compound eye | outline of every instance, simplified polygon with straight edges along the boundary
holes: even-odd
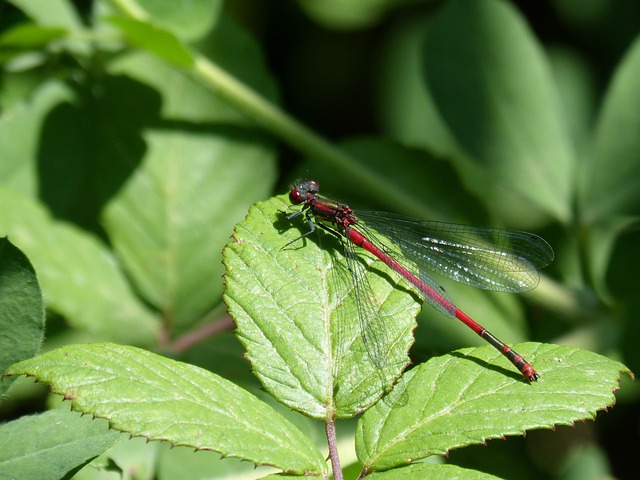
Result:
[[[294,205],[299,205],[297,204],[303,203],[304,199],[301,194],[300,191],[296,188],[292,188],[290,192],[289,197],[290,202]]]

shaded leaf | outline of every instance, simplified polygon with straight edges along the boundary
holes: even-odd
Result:
[[[10,0],[11,3],[20,9],[28,16],[37,23],[43,26],[60,27],[71,29],[78,29],[82,27],[82,22],[72,4],[66,0],[48,0],[46,3],[39,0]]]
[[[452,449],[510,435],[520,435],[529,429],[551,428],[555,425],[570,425],[578,421],[595,418],[597,411],[611,407],[615,402],[613,391],[617,389],[621,374],[630,372],[624,365],[597,354],[571,347],[542,344],[520,344],[515,349],[532,362],[542,377],[537,382],[528,383],[521,379],[501,353],[490,347],[463,349],[441,357],[434,358],[404,375],[406,390],[400,398],[405,400],[395,405],[391,402],[381,402],[364,414],[358,426],[356,437],[356,447],[359,459],[368,469],[383,470],[407,464],[434,454],[444,454]]]
[[[61,28],[48,27],[32,24],[20,24],[8,30],[0,35],[0,47],[12,47],[31,48],[42,47],[52,40],[65,36],[66,31]]]
[[[272,465],[285,471],[299,474],[324,472],[325,464],[322,455],[301,432],[271,408],[234,384],[198,367],[168,359],[141,349],[113,344],[77,344],[60,348],[10,367],[6,374],[35,376],[38,381],[51,384],[53,391],[72,401],[72,409],[107,419],[112,428],[152,440],[165,440],[173,444],[217,451],[225,456],[238,457],[260,465]]]
[[[220,253],[236,222],[242,218],[250,204],[269,195],[276,177],[274,141],[256,129],[248,117],[213,91],[179,70],[147,53],[139,51],[119,58],[108,67],[111,73],[133,78],[163,99],[157,114],[163,127],[150,129],[141,135],[147,145],[140,166],[102,212],[104,226],[125,268],[146,300],[162,312],[175,333],[190,327],[220,301],[223,288],[221,277],[223,270]],[[233,73],[260,80],[255,86],[267,97],[274,97],[274,88],[255,41],[223,16],[211,36],[207,55]],[[134,99],[128,99],[128,104],[139,103]]]
[[[433,96],[425,84],[422,58],[425,38],[434,16],[426,13],[396,20],[391,26],[378,62],[379,75],[374,79],[378,82],[376,102],[380,111],[379,116],[385,132],[406,145],[423,148],[427,151],[440,156],[454,157],[457,147],[434,103]]]
[[[640,211],[640,191],[637,180],[640,176],[640,136],[636,134],[640,128],[640,93],[637,87],[637,80],[640,75],[640,38],[631,47],[616,72],[605,98],[596,129],[596,133],[592,149],[588,152],[581,177],[580,200],[584,224],[590,224],[599,221],[612,214],[638,215]]]
[[[437,106],[460,146],[469,154],[473,165],[474,184],[486,195],[489,186],[495,183],[527,201],[529,210],[534,205],[543,212],[565,222],[570,219],[575,158],[568,133],[561,114],[557,95],[547,63],[537,42],[514,8],[509,3],[493,0],[470,2],[460,0],[447,3],[432,25],[425,46],[424,55],[426,78]]]
[[[37,270],[48,307],[65,316],[69,323],[106,338],[151,345],[155,340],[159,322],[136,298],[113,257],[103,244],[93,236],[71,225],[53,220],[38,204],[16,193],[0,188],[0,234],[9,234],[16,244],[27,253]]]
[[[351,0],[347,2],[340,0],[327,0],[320,2],[313,0],[298,0],[300,7],[304,9],[306,14],[310,16],[315,21],[331,29],[347,30],[364,28],[379,22],[387,10],[392,10],[394,6],[406,0]]]
[[[119,193],[107,206],[103,215],[105,226],[116,250],[139,290],[148,302],[155,306],[178,331],[194,324],[220,300],[223,286],[221,281],[222,269],[220,251],[232,232],[233,226],[247,209],[249,203],[268,193],[275,175],[270,144],[261,142],[258,136],[246,134],[239,129],[221,128],[217,135],[212,132],[206,135],[179,131],[148,132],[147,137],[148,150],[142,164]]]
[[[27,416],[0,426],[0,470],[2,478],[14,478],[18,479],[37,478],[41,480],[57,480],[66,477],[88,462],[102,453],[121,438],[124,434],[108,429],[108,423],[71,413],[66,408],[58,408],[38,415]]]
[[[44,325],[45,319],[42,295],[34,269],[25,255],[6,238],[0,238],[0,372],[13,363],[33,356],[41,346],[44,334]],[[0,393],[5,391],[9,386],[8,382],[2,382],[0,386]]]

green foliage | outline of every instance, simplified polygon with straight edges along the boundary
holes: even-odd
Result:
[[[0,369],[3,370],[15,362],[26,359],[36,354],[41,345],[43,339],[44,319],[44,311],[40,288],[33,268],[28,259],[7,238],[0,238],[0,329],[3,333],[0,337]],[[8,383],[0,383],[0,393],[4,393],[8,387]]]
[[[552,428],[556,425],[570,425],[579,420],[595,418],[595,411],[616,401],[612,391],[617,388],[620,373],[628,370],[623,365],[595,354],[571,347],[535,344],[519,344],[518,350],[537,365],[543,380],[532,384],[513,381],[504,369],[494,366],[508,363],[492,348],[463,349],[431,360],[410,371],[403,379],[407,383],[402,398],[406,403],[381,402],[364,414],[358,426],[356,445],[358,456],[367,469],[384,470],[410,463],[414,459],[436,454],[445,454],[452,449],[473,444],[480,444],[491,438],[522,434],[528,429],[541,428]]]
[[[324,467],[323,457],[300,431],[265,404],[232,383],[196,366],[174,361],[134,347],[95,343],[63,347],[17,364],[6,370],[8,375],[23,374],[32,375],[41,381],[52,384],[53,392],[61,394],[71,401],[74,409],[108,419],[111,428],[153,440],[165,440],[175,445],[184,445],[199,449],[213,450],[228,456],[238,457],[260,465],[272,465],[286,472],[307,473],[320,473]]]
[[[572,179],[575,168],[574,153],[560,117],[558,100],[549,69],[538,44],[534,41],[522,19],[518,18],[507,5],[499,2],[475,2],[470,5],[460,2],[451,2],[441,13],[432,26],[423,52],[426,80],[442,117],[461,148],[466,152],[478,175],[492,174],[497,176],[492,181],[520,196],[535,208],[565,223],[570,219]]]
[[[526,17],[504,0],[452,0],[435,9],[396,0],[324,2],[300,0],[275,14],[264,5],[211,1],[99,0],[83,5],[67,0],[11,0],[0,7],[0,237],[0,275],[0,371],[32,375],[69,399],[73,410],[108,419],[109,425],[60,408],[11,421],[0,426],[0,474],[25,478],[96,478],[102,474],[136,471],[149,477],[245,475],[246,479],[275,472],[328,476],[317,420],[360,417],[353,437],[341,436],[340,448],[355,442],[358,466],[344,471],[369,478],[496,478],[469,468],[412,462],[491,439],[588,419],[614,403],[613,391],[628,368],[603,354],[640,369],[636,270],[640,267],[636,232],[640,202],[638,194],[640,97],[636,86],[640,64],[638,29],[623,22],[638,17],[615,5],[570,10],[558,2],[554,27],[568,30],[557,38],[585,37],[568,48],[548,47],[534,34],[535,16]],[[330,235],[314,235],[287,245],[308,230],[303,218],[285,219],[289,204],[283,196],[253,204],[285,189],[294,175],[317,178],[326,192],[355,206],[384,209],[428,219],[504,225],[541,232],[555,248],[557,260],[527,300],[445,284],[455,303],[508,342],[536,338],[517,347],[543,376],[536,384],[527,384],[501,355],[489,347],[449,351],[483,341],[453,321],[426,309],[416,324],[417,300],[380,262],[361,254],[381,322],[379,355],[366,348],[339,242]],[[573,454],[544,466],[527,452],[494,461],[490,441],[484,465],[562,472]],[[607,446],[593,441],[575,457],[607,476],[621,475]],[[22,381],[15,381],[0,409],[0,418],[19,416],[36,394]],[[278,176],[276,142],[282,142],[306,159]],[[593,41],[620,65],[602,64],[582,49]],[[289,107],[317,125],[311,131],[278,106],[278,88]],[[224,314],[223,293],[240,343],[227,332],[211,336],[231,323]],[[269,400],[249,376],[243,350],[262,388],[286,407]],[[637,388],[624,388],[622,402],[637,406]],[[168,442],[145,445],[117,432]],[[181,359],[173,361],[150,351],[107,342],[139,346]],[[275,79],[266,67],[265,56],[279,74]],[[339,137],[339,146],[325,141],[321,135]],[[616,431],[633,448],[638,440]],[[249,461],[218,461],[219,454]],[[3,377],[3,395],[14,377]],[[49,327],[44,346],[44,309]],[[366,92],[373,103],[358,103]],[[341,434],[350,423],[337,422]]]
[[[384,367],[381,371],[371,362],[361,334],[355,292],[350,284],[347,267],[337,251],[339,244],[330,236],[323,243],[324,249],[310,240],[296,242],[282,249],[283,245],[298,238],[301,231],[291,228],[282,236],[276,226],[284,217],[282,212],[289,206],[283,197],[252,206],[245,220],[236,226],[233,242],[223,252],[227,270],[225,300],[238,327],[237,334],[247,350],[247,358],[265,388],[287,406],[314,418],[350,417],[368,408],[392,385],[409,361],[407,353],[411,343],[418,306],[413,297],[381,276],[381,266],[367,269],[367,278],[375,289],[375,309],[380,312],[384,358],[380,359]]]
[[[125,435],[107,428],[107,422],[70,414],[66,408],[57,408],[40,414],[27,416],[0,426],[0,470],[6,478],[38,478],[44,480],[56,480],[68,476],[111,447]],[[64,429],[55,427],[64,424]]]

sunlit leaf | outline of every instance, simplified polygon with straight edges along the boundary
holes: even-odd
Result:
[[[181,67],[187,67],[192,65],[194,60],[192,54],[182,42],[178,38],[168,31],[151,23],[135,20],[130,18],[112,17],[110,22],[120,28],[127,39],[131,44],[139,48],[152,52],[173,65]]]
[[[151,440],[164,440],[176,445],[216,451],[226,456],[241,458],[262,465],[272,465],[285,471],[300,473],[324,471],[325,465],[322,455],[302,433],[267,405],[232,383],[198,367],[168,359],[144,350],[115,344],[77,344],[60,348],[12,366],[5,373],[11,375],[27,375],[36,377],[38,381],[51,384],[53,392],[64,395],[66,399],[71,400],[73,410],[107,419],[112,428]]]
[[[409,372],[404,378],[406,389],[396,405],[389,401],[379,403],[363,415],[358,427],[356,442],[358,457],[367,469],[382,470],[408,464],[430,455],[445,454],[452,449],[474,444],[480,444],[489,439],[521,434],[530,429],[551,428],[555,425],[570,425],[578,421],[595,418],[596,412],[612,406],[615,402],[613,391],[617,389],[621,375],[630,372],[624,365],[597,354],[575,348],[545,344],[521,344],[516,346],[517,351],[531,361],[540,374],[540,381],[529,383],[521,379],[501,353],[490,347],[459,350],[445,356],[434,358]]]
[[[246,219],[237,226],[232,240],[223,253],[227,270],[225,301],[238,326],[237,334],[247,350],[246,356],[265,388],[280,401],[292,408],[314,418],[349,417],[367,408],[389,388],[406,363],[418,306],[414,296],[406,290],[398,288],[369,257],[361,257],[368,265],[366,277],[375,293],[372,301],[386,327],[384,335],[376,340],[380,351],[387,352],[382,370],[373,364],[363,342],[353,285],[338,242],[332,235],[317,233],[286,247],[287,243],[299,237],[308,227],[304,219],[286,220],[284,211],[289,207],[282,196],[252,207]]]

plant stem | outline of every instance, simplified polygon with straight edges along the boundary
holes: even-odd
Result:
[[[191,73],[207,86],[249,115],[253,120],[266,130],[270,131],[308,157],[340,171],[346,176],[358,179],[359,183],[365,185],[396,204],[399,208],[419,216],[422,211],[414,200],[409,197],[403,189],[362,165],[335,145],[329,142],[297,121],[224,70],[200,54],[194,53],[195,63]]]
[[[226,315],[215,321],[209,322],[177,339],[172,343],[172,351],[177,352],[187,351],[195,345],[214,335],[219,332],[226,330],[231,330],[235,325],[232,319],[227,315]]]
[[[325,427],[329,450],[329,455],[331,462],[334,480],[343,480],[343,476],[342,472],[338,453],[334,419],[327,419],[326,422]]]

